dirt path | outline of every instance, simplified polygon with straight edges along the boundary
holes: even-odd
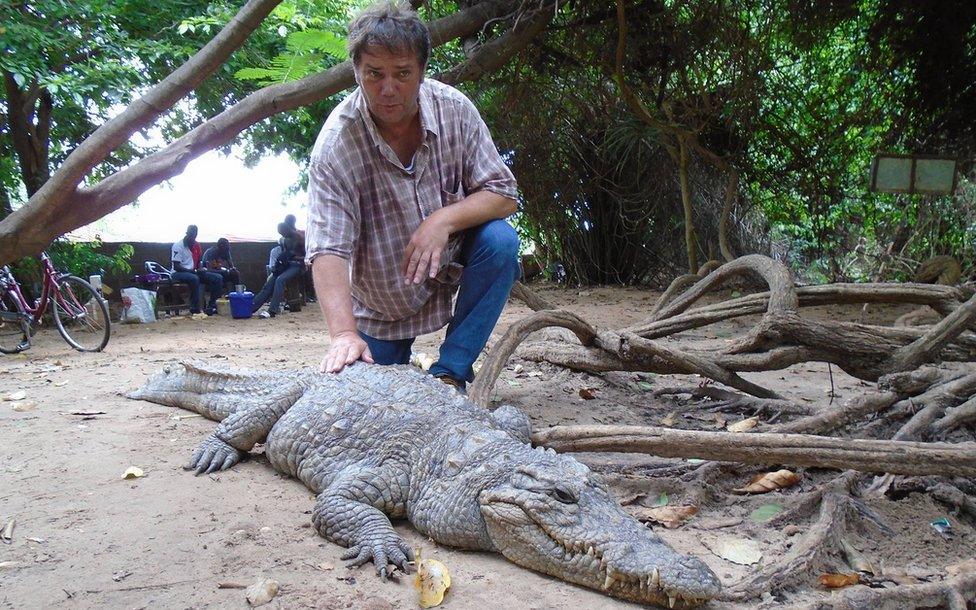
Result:
[[[69,349],[52,329],[42,330],[30,351],[15,357],[0,356],[0,397],[25,390],[27,411],[14,411],[11,402],[0,402],[0,524],[16,519],[12,544],[0,546],[0,608],[247,608],[241,589],[218,589],[220,582],[248,584],[265,575],[280,581],[282,590],[268,608],[415,608],[415,595],[409,583],[383,584],[368,570],[348,571],[339,559],[341,549],[318,537],[309,524],[314,497],[299,483],[276,474],[260,455],[222,474],[194,478],[179,468],[214,424],[182,411],[121,397],[162,365],[186,357],[214,359],[239,367],[289,368],[316,365],[328,341],[319,312],[313,308],[268,320],[180,319],[139,326],[116,326],[106,353],[82,355]],[[600,378],[513,360],[496,385],[496,398],[522,407],[538,425],[569,423],[655,424],[679,406],[628,384],[642,381],[654,388],[690,381],[676,378]],[[636,606],[524,570],[494,555],[456,551],[432,544],[403,523],[397,527],[410,543],[450,566],[454,584],[443,608],[627,608]],[[914,495],[898,502],[880,500],[873,504],[897,536],[857,532],[856,544],[876,561],[909,568],[920,576],[940,574],[947,564],[976,555],[974,530],[926,498]],[[785,551],[790,543],[787,531],[767,531],[748,522],[749,511],[776,498],[727,497],[695,518],[701,527],[662,531],[662,535],[678,549],[701,556],[727,584],[755,569],[729,563],[709,553],[701,540],[728,535],[757,539],[768,562]],[[628,289],[548,290],[545,296],[603,326],[618,326],[642,318],[656,294]],[[807,365],[750,377],[814,404],[828,404],[830,381],[826,365]],[[737,321],[682,337],[681,342],[725,341],[749,322]],[[835,401],[871,388],[834,370]],[[945,515],[953,525],[955,536],[946,542],[928,523]],[[514,302],[507,309],[497,332],[529,311]],[[437,335],[420,338],[414,350],[436,353]],[[137,480],[120,479],[128,466],[142,467],[147,476]],[[821,312],[834,317],[855,319],[858,307]],[[595,400],[582,400],[581,387],[595,388]],[[79,416],[71,411],[101,411],[105,414]],[[789,494],[813,488],[810,480]],[[788,607],[771,598],[765,607]],[[640,487],[640,480],[620,483]]]

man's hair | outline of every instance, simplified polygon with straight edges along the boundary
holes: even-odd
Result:
[[[356,15],[349,25],[347,41],[348,52],[355,65],[359,64],[361,55],[368,47],[377,46],[395,54],[412,51],[416,54],[421,67],[425,67],[431,53],[431,42],[428,28],[408,5],[398,0],[381,0],[372,4]]]
[[[220,247],[229,247],[229,240],[226,238],[219,238],[217,242],[217,246]]]
[[[297,219],[295,215],[290,214],[285,216],[284,223],[290,226],[295,226]]]
[[[198,231],[198,227],[195,225],[190,224],[192,225],[188,225],[186,232],[186,234],[188,234],[192,232]]]

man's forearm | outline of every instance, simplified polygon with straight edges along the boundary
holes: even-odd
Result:
[[[458,203],[443,207],[436,212],[450,233],[455,233],[479,225],[492,220],[504,218],[516,212],[516,201],[490,191],[484,190],[470,195]]]
[[[312,265],[313,277],[316,295],[327,324],[330,335],[334,337],[343,333],[355,333],[357,329],[355,319],[352,312],[351,290],[349,280],[349,266],[347,261],[334,255],[320,255],[315,258]]]

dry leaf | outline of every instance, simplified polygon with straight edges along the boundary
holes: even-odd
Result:
[[[132,479],[144,477],[145,475],[143,470],[137,467],[132,466],[127,469],[122,476],[123,479]]]
[[[595,398],[595,392],[596,388],[581,388],[579,391],[579,396],[586,400],[591,400]]]
[[[37,403],[30,401],[18,401],[12,403],[12,410],[19,412],[26,412],[31,411],[37,408]]]
[[[637,519],[642,522],[646,522],[650,521],[662,524],[669,529],[673,529],[679,527],[686,521],[696,514],[699,510],[697,506],[689,505],[685,506],[662,506],[653,508],[638,506],[629,506],[626,510]]]
[[[874,575],[879,575],[872,563],[865,558],[848,540],[841,538],[839,544],[841,550],[851,568],[858,572],[862,572]]]
[[[451,585],[451,578],[447,567],[440,561],[422,558],[421,552],[419,548],[415,552],[417,570],[414,583],[419,595],[419,603],[422,608],[431,608],[441,604],[448,589]]]
[[[0,569],[18,567],[24,563],[20,561],[4,561],[0,563]]]
[[[959,576],[958,575],[976,572],[976,559],[968,559],[948,566],[945,573],[951,577]]]
[[[12,540],[12,536],[15,523],[15,520],[11,518],[5,525],[0,534],[0,541],[6,544],[10,544]]]
[[[103,411],[91,410],[82,410],[78,411],[72,411],[67,414],[88,417],[92,417],[94,416],[107,414]]]
[[[3,400],[6,401],[20,401],[25,399],[27,395],[26,390],[19,390],[11,393],[5,396]]]
[[[727,430],[734,433],[743,432],[755,427],[759,422],[759,417],[754,416],[727,426]]]
[[[644,498],[646,494],[642,492],[634,493],[629,495],[620,497],[619,503],[623,506],[631,505]]]
[[[859,584],[860,578],[857,573],[826,573],[821,575],[817,578],[822,587],[834,589]]]
[[[719,413],[714,414],[714,419],[716,426],[716,428],[720,429],[724,429],[727,423],[727,419]]]
[[[272,579],[264,579],[249,586],[245,592],[245,596],[248,602],[252,607],[262,605],[271,601],[279,593],[279,586],[278,582]]]
[[[672,411],[665,417],[660,420],[660,424],[663,426],[672,427],[676,424],[678,420],[678,416],[676,412]]]
[[[778,471],[761,474],[752,479],[749,484],[744,487],[732,489],[732,492],[739,494],[759,494],[777,490],[792,486],[800,482],[801,476],[789,470],[784,469]]]
[[[423,352],[418,352],[411,355],[410,363],[425,371],[429,370],[435,361],[435,358],[428,354]]]
[[[741,565],[751,565],[757,563],[763,558],[758,543],[752,540],[726,537],[713,540],[702,540],[703,544],[714,554],[728,561]]]
[[[26,537],[25,540],[36,543],[44,543],[46,539],[35,537]]]

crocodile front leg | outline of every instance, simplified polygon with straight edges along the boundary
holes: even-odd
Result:
[[[392,564],[405,573],[409,573],[409,565],[414,559],[412,550],[393,528],[390,520],[380,507],[395,515],[402,515],[405,511],[399,486],[401,478],[370,469],[338,479],[318,496],[312,518],[317,531],[328,540],[349,548],[342,556],[342,560],[351,560],[347,567],[358,567],[372,560],[378,575],[385,580],[390,574],[388,566]]]
[[[196,449],[185,469],[194,470],[196,475],[227,469],[240,461],[243,457],[255,444],[264,440],[274,425],[288,409],[300,401],[305,388],[297,383],[286,384],[269,396],[263,397],[258,401],[240,400],[234,412],[222,420],[215,431]]]

